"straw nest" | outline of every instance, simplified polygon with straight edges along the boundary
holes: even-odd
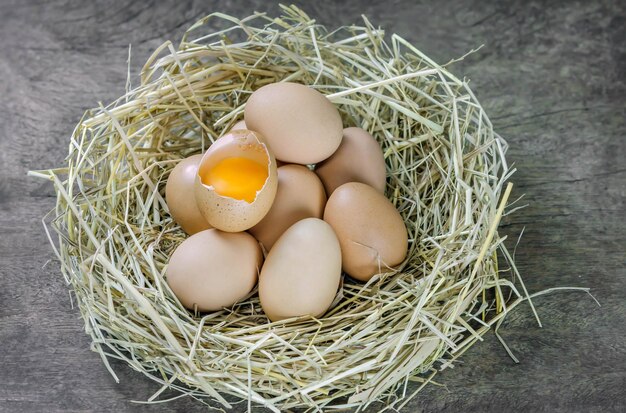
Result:
[[[59,198],[50,223],[58,235],[55,249],[93,341],[93,346],[117,380],[106,358],[121,359],[162,385],[149,401],[161,401],[161,392],[169,388],[208,403],[262,405],[274,411],[292,408],[309,410],[363,406],[380,399],[396,410],[433,377],[434,372],[450,364],[525,297],[520,278],[497,230],[511,186],[503,187],[512,172],[505,160],[506,143],[497,133],[465,80],[457,78],[397,35],[387,37],[364,18],[363,26],[349,26],[330,32],[294,7],[284,7],[280,18],[256,14],[242,20],[216,12],[190,27],[177,50],[168,41],[156,51],[141,71],[141,83],[109,106],[89,110],[72,133],[66,167],[32,173],[53,181]],[[378,276],[365,285],[344,277],[332,309],[322,318],[270,323],[262,312],[255,292],[231,308],[208,314],[191,314],[178,303],[163,277],[169,256],[186,236],[171,219],[164,201],[164,186],[171,168],[182,158],[203,151],[241,117],[250,92],[266,84],[286,80],[313,86],[338,106],[346,126],[360,126],[375,135],[385,155],[388,175],[387,196],[402,214],[409,232],[409,255],[398,271]],[[507,262],[508,272],[498,267],[498,255]]]

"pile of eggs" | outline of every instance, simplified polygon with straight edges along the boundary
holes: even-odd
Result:
[[[172,217],[190,236],[177,247],[170,258],[165,280],[185,308],[202,312],[219,310],[232,305],[249,295],[257,283],[260,302],[265,315],[273,321],[302,316],[320,317],[328,310],[336,295],[343,271],[354,279],[366,282],[375,275],[391,271],[405,259],[408,246],[407,230],[400,214],[385,196],[386,174],[382,151],[375,139],[363,129],[352,127],[344,129],[338,110],[326,97],[313,89],[300,84],[284,82],[263,86],[251,95],[245,107],[244,118],[227,133],[215,141],[203,155],[192,156],[179,162],[169,175],[166,186],[166,201]]]

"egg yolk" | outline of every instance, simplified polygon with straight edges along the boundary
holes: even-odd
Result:
[[[239,200],[244,200],[250,204],[255,200],[257,191],[262,188],[268,176],[268,170],[267,166],[256,161],[241,157],[230,157],[222,160],[209,170],[202,177],[202,182],[207,185],[212,186],[217,193],[224,196]]]

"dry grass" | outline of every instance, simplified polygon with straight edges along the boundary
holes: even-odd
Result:
[[[494,132],[490,121],[467,84],[395,34],[386,43],[383,32],[364,20],[363,27],[351,26],[328,32],[295,8],[284,8],[284,16],[274,19],[258,13],[242,20],[220,14],[210,15],[190,28],[177,50],[168,42],[156,51],[143,68],[141,84],[110,105],[87,112],[72,134],[66,167],[31,173],[52,180],[59,198],[51,223],[59,238],[56,249],[67,282],[71,284],[94,347],[114,376],[106,357],[120,359],[163,385],[149,401],[156,401],[168,386],[205,402],[213,399],[228,407],[227,394],[250,405],[261,404],[274,411],[297,407],[312,411],[330,408],[365,406],[378,399],[397,409],[410,398],[408,382],[429,382],[438,368],[453,361],[528,296],[497,228],[511,189],[504,184],[513,172],[505,160],[506,142]],[[322,318],[269,323],[263,314],[256,293],[223,312],[195,315],[182,308],[163,279],[169,255],[186,236],[169,216],[163,196],[166,177],[178,160],[204,150],[242,116],[243,107],[252,90],[283,79],[308,84],[327,95],[340,109],[346,126],[359,126],[370,131],[379,141],[384,152],[389,176],[387,195],[401,213],[409,230],[410,251],[399,271],[384,274],[365,285],[344,279],[333,308]],[[208,26],[229,24],[229,28],[208,34]],[[507,272],[498,265],[498,253],[507,261]]]

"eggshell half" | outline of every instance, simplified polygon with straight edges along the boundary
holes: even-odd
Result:
[[[263,245],[266,250],[270,250],[276,241],[290,226],[303,219],[312,217],[321,218],[323,214],[326,198],[324,187],[316,174],[304,166],[295,164],[288,164],[278,168],[277,172],[278,178],[278,184],[276,196],[270,210],[260,222],[248,231]]]
[[[166,280],[171,289],[182,304],[188,309],[202,311],[215,311],[230,306],[247,295],[255,285],[262,260],[262,253],[260,247],[254,238],[249,233],[226,233],[212,228],[195,234],[188,238],[179,245],[171,256],[166,272]]]
[[[322,181],[329,197],[337,187],[349,182],[359,182],[367,184],[384,194],[386,183],[386,167],[382,150],[378,142],[366,131],[360,128],[351,127],[343,130],[343,139],[338,149],[332,156],[315,167],[315,172]]]
[[[308,315],[318,317],[324,314],[332,303],[338,289],[341,273],[341,253],[339,243],[333,229],[325,222],[316,218],[308,218],[298,222],[290,227],[278,240],[267,256],[259,278],[259,296],[262,308],[270,320],[276,321],[293,317]]]
[[[392,203],[377,190],[365,184],[354,182],[343,185],[336,189],[329,198],[324,213],[324,220],[332,226],[340,242],[342,254],[343,270],[354,278],[363,281],[367,281],[377,274],[391,271],[393,267],[401,263],[406,256],[408,245],[408,236],[406,227],[401,216]]]
[[[341,141],[343,128],[341,118],[337,109],[325,96],[313,89],[301,84],[285,82],[266,85],[253,92],[246,104],[244,112],[245,123],[249,129],[260,132],[264,136],[277,159],[288,163],[313,164],[321,161],[332,155],[338,147]]]
[[[272,153],[257,132],[244,129],[232,131],[215,141],[203,156],[196,175],[195,186],[195,197],[198,208],[207,221],[214,227],[223,231],[232,232],[237,232],[246,230],[257,224],[267,213],[271,208],[277,189],[277,180],[276,161]],[[249,159],[262,164],[266,164],[268,169],[268,175],[263,186],[257,191],[255,200],[250,203],[245,201],[218,194],[213,187],[204,183],[202,179],[205,173],[225,158],[240,157]]]

